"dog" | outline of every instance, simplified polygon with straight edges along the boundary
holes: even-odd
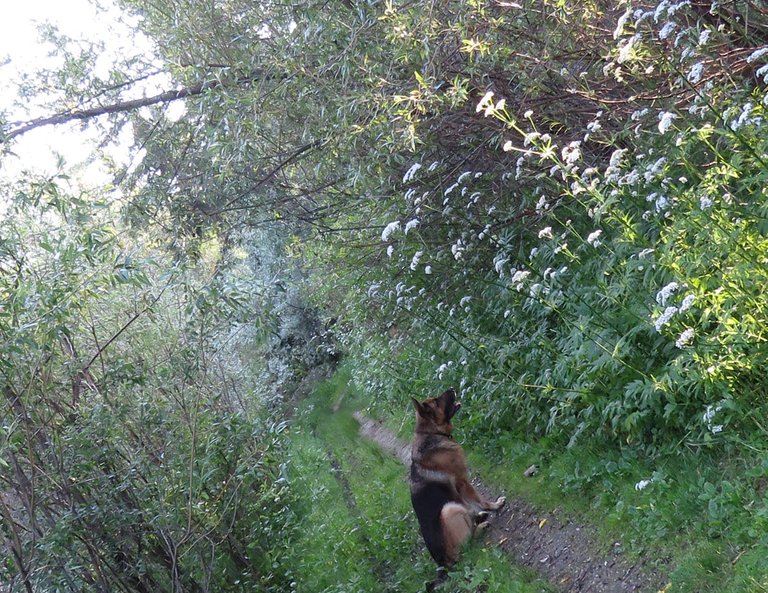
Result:
[[[505,504],[505,497],[500,497],[494,502],[485,499],[471,484],[468,474],[465,455],[462,448],[453,437],[451,420],[461,407],[454,390],[450,389],[440,395],[421,402],[411,398],[416,411],[416,426],[411,455],[410,480],[411,500],[427,549],[438,566],[438,580],[426,586],[428,591],[447,578],[447,569],[456,563],[462,546],[477,530],[487,527],[488,511],[497,511]]]

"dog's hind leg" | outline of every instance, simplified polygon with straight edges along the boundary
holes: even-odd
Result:
[[[447,570],[443,567],[438,568],[437,577],[432,581],[426,583],[426,589],[427,593],[432,593],[435,589],[448,580],[448,575]]]
[[[445,549],[446,563],[449,567],[457,561],[461,547],[471,536],[475,528],[474,521],[469,511],[464,505],[456,503],[448,503],[441,509],[440,520],[445,542]]]
[[[481,525],[479,524],[487,523],[490,518],[490,512],[482,510],[484,511],[480,511],[474,515],[474,521],[476,525]]]

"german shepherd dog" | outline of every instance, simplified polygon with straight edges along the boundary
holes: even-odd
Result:
[[[412,398],[416,412],[416,425],[410,473],[411,499],[427,549],[438,566],[438,579],[426,587],[428,591],[445,580],[447,569],[457,562],[460,549],[476,530],[487,526],[488,511],[497,511],[505,504],[505,497],[500,497],[494,502],[486,500],[471,484],[462,447],[453,438],[451,420],[461,406],[452,388],[437,396],[420,402]]]

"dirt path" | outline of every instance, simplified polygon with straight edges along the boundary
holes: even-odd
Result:
[[[644,560],[633,563],[621,556],[621,544],[617,541],[615,554],[607,555],[595,552],[598,548],[591,528],[560,517],[558,511],[540,512],[524,501],[508,498],[505,508],[491,520],[489,535],[497,544],[512,555],[518,563],[531,567],[566,593],[655,593],[663,590],[667,580]],[[410,464],[410,447],[380,423],[355,412],[362,436],[374,442],[405,464]],[[498,493],[491,494],[488,487],[477,482],[477,488],[494,498]]]

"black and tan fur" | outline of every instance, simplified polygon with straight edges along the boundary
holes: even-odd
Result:
[[[454,390],[450,389],[439,396],[420,402],[412,400],[416,410],[416,426],[410,474],[411,498],[428,551],[443,572],[457,561],[462,544],[468,540],[476,530],[486,526],[487,512],[500,509],[506,500],[502,497],[493,502],[487,500],[474,488],[469,479],[464,452],[452,436],[451,420],[460,407]]]

